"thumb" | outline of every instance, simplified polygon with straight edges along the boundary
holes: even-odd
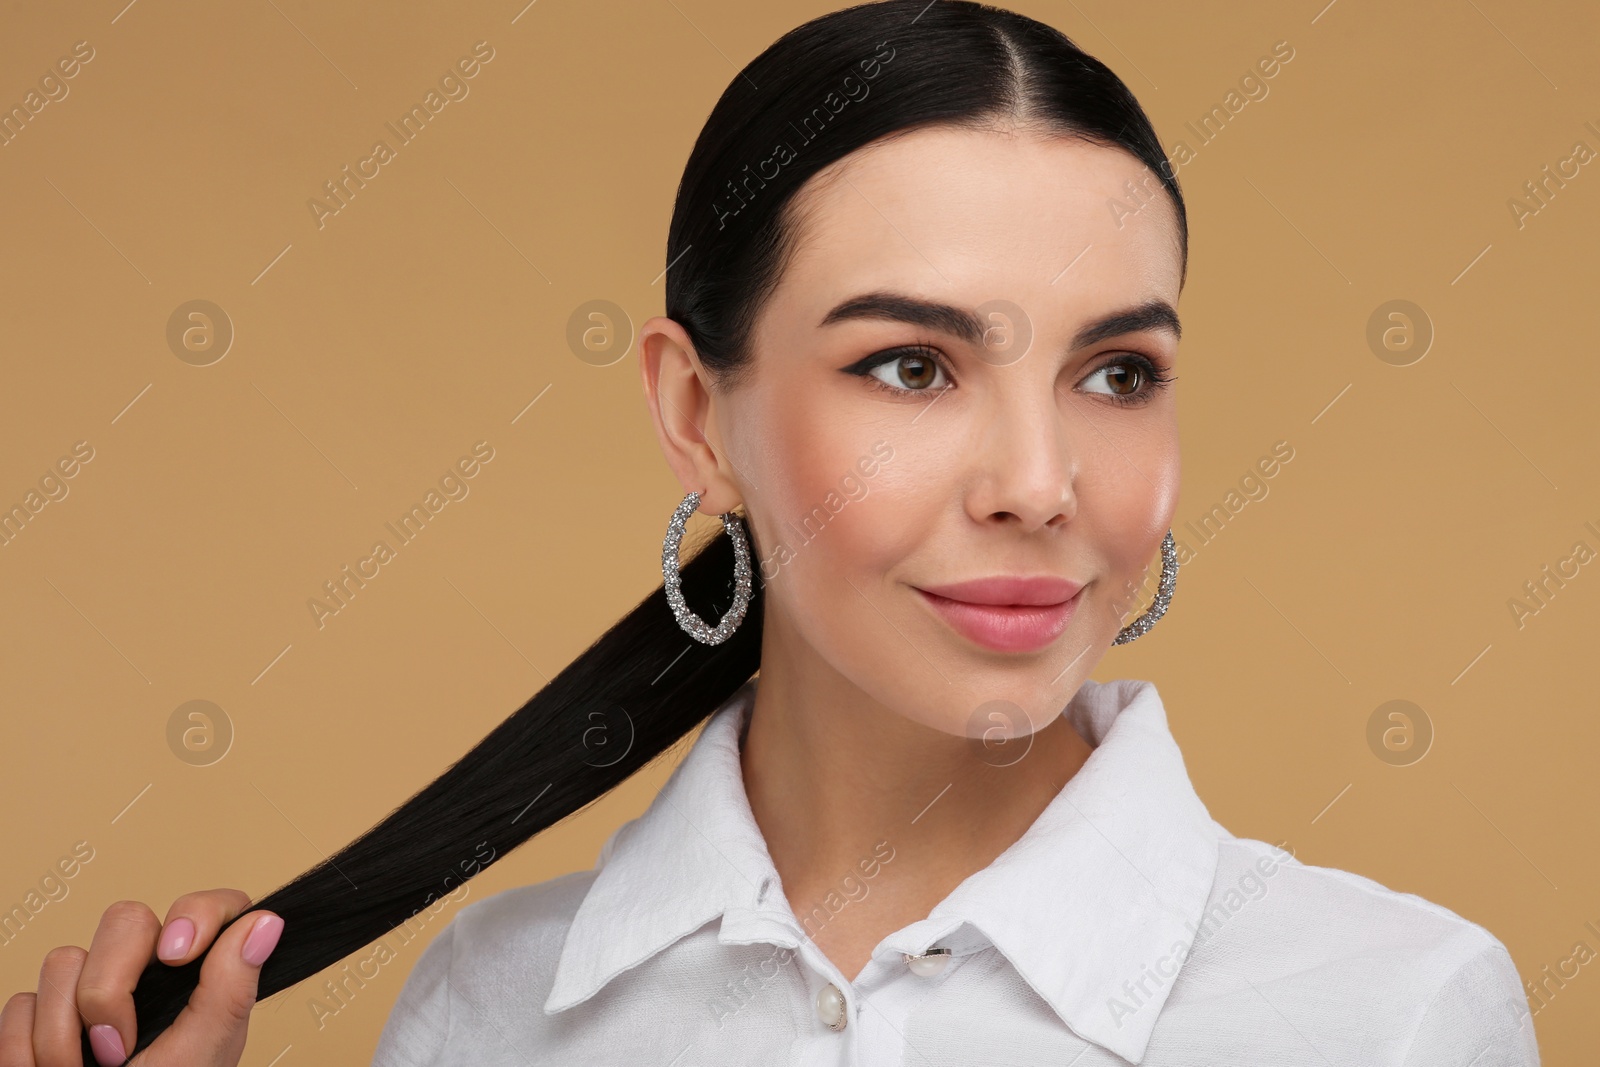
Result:
[[[261,966],[276,947],[284,927],[284,919],[273,913],[259,910],[241,916],[220,934],[202,961],[200,979],[188,1002],[170,1028],[150,1046],[151,1067],[170,1064],[188,1067],[234,1067],[242,1056],[250,1015],[256,1001]]]

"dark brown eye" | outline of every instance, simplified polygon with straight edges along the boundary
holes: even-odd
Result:
[[[1143,371],[1137,365],[1122,363],[1107,368],[1108,375],[1107,382],[1114,394],[1127,396],[1136,393],[1143,381]]]
[[[949,386],[948,378],[940,361],[930,352],[914,350],[890,351],[879,353],[858,365],[859,369],[853,372],[869,375],[878,386],[891,392],[907,393],[938,390]]]
[[[927,388],[936,380],[939,368],[931,359],[920,355],[904,355],[896,360],[899,382],[904,387],[918,390]]]
[[[1163,374],[1161,368],[1144,356],[1131,352],[1103,365],[1090,374],[1079,387],[1087,391],[1105,395],[1114,403],[1130,405],[1144,403],[1152,399],[1157,392],[1176,379]]]

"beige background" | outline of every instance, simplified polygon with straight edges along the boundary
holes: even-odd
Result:
[[[739,65],[829,3],[662,1],[376,4],[113,2],[5,7],[0,30],[0,106],[19,102],[81,40],[95,55],[0,153],[6,255],[0,258],[0,507],[17,505],[80,440],[94,455],[0,553],[0,683],[4,690],[0,906],[10,908],[81,840],[94,856],[0,955],[0,987],[29,989],[50,946],[87,942],[105,905],[229,884],[260,896],[348,840],[446,767],[659,582],[659,543],[679,494],[648,427],[631,347],[600,368],[568,349],[567,321],[588,300],[612,300],[637,324],[662,310],[665,231],[680,170],[702,120]],[[1061,28],[1127,80],[1170,148],[1281,40],[1295,56],[1181,171],[1194,229],[1182,359],[1183,523],[1199,522],[1279,440],[1295,455],[1209,544],[1193,538],[1170,616],[1145,640],[1110,652],[1094,676],[1156,679],[1201,797],[1235,834],[1288,843],[1304,861],[1356,871],[1482,922],[1508,945],[1525,979],[1548,983],[1536,1024],[1547,1065],[1589,1062],[1599,1045],[1600,963],[1554,982],[1578,941],[1600,951],[1595,640],[1600,625],[1600,561],[1586,564],[1519,627],[1508,602],[1581,542],[1600,552],[1594,326],[1600,163],[1587,164],[1519,227],[1508,202],[1582,143],[1600,151],[1595,5],[1472,0],[1143,5],[1071,0],[1014,5]],[[319,1029],[310,1006],[317,979],[259,1007],[245,1064],[365,1063],[420,940]],[[468,900],[591,865],[608,830],[642,810],[671,767],[663,764],[469,884]],[[495,454],[429,528],[319,630],[306,604],[480,440]],[[481,40],[495,57],[320,230],[307,205]],[[236,331],[224,358],[196,367],[168,347],[168,318],[194,298],[215,302]],[[1373,311],[1399,298],[1419,305],[1436,335],[1421,361],[1391,366],[1366,340]],[[1394,766],[1367,739],[1374,710],[1396,698],[1415,703],[1435,734],[1425,759]],[[213,701],[234,733],[220,762],[169,743],[168,720],[190,700]]]

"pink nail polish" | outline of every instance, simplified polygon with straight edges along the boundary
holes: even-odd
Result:
[[[90,1041],[93,1054],[101,1067],[119,1067],[126,1059],[124,1047],[119,1033],[115,1027],[107,1024],[101,1024],[90,1027]]]
[[[165,960],[175,960],[182,957],[193,943],[195,936],[195,927],[191,920],[185,917],[181,917],[168,924],[161,936],[157,951],[158,958]]]
[[[277,944],[284,925],[283,919],[275,915],[268,915],[257,919],[242,948],[242,958],[250,965],[259,966],[267,959]]]

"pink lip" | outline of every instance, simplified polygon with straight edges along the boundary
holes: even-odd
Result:
[[[1048,645],[1063,632],[1073,617],[1082,584],[1054,577],[1024,578],[996,577],[931,588],[915,587],[925,600],[954,630],[978,644],[997,651],[1035,651]]]

